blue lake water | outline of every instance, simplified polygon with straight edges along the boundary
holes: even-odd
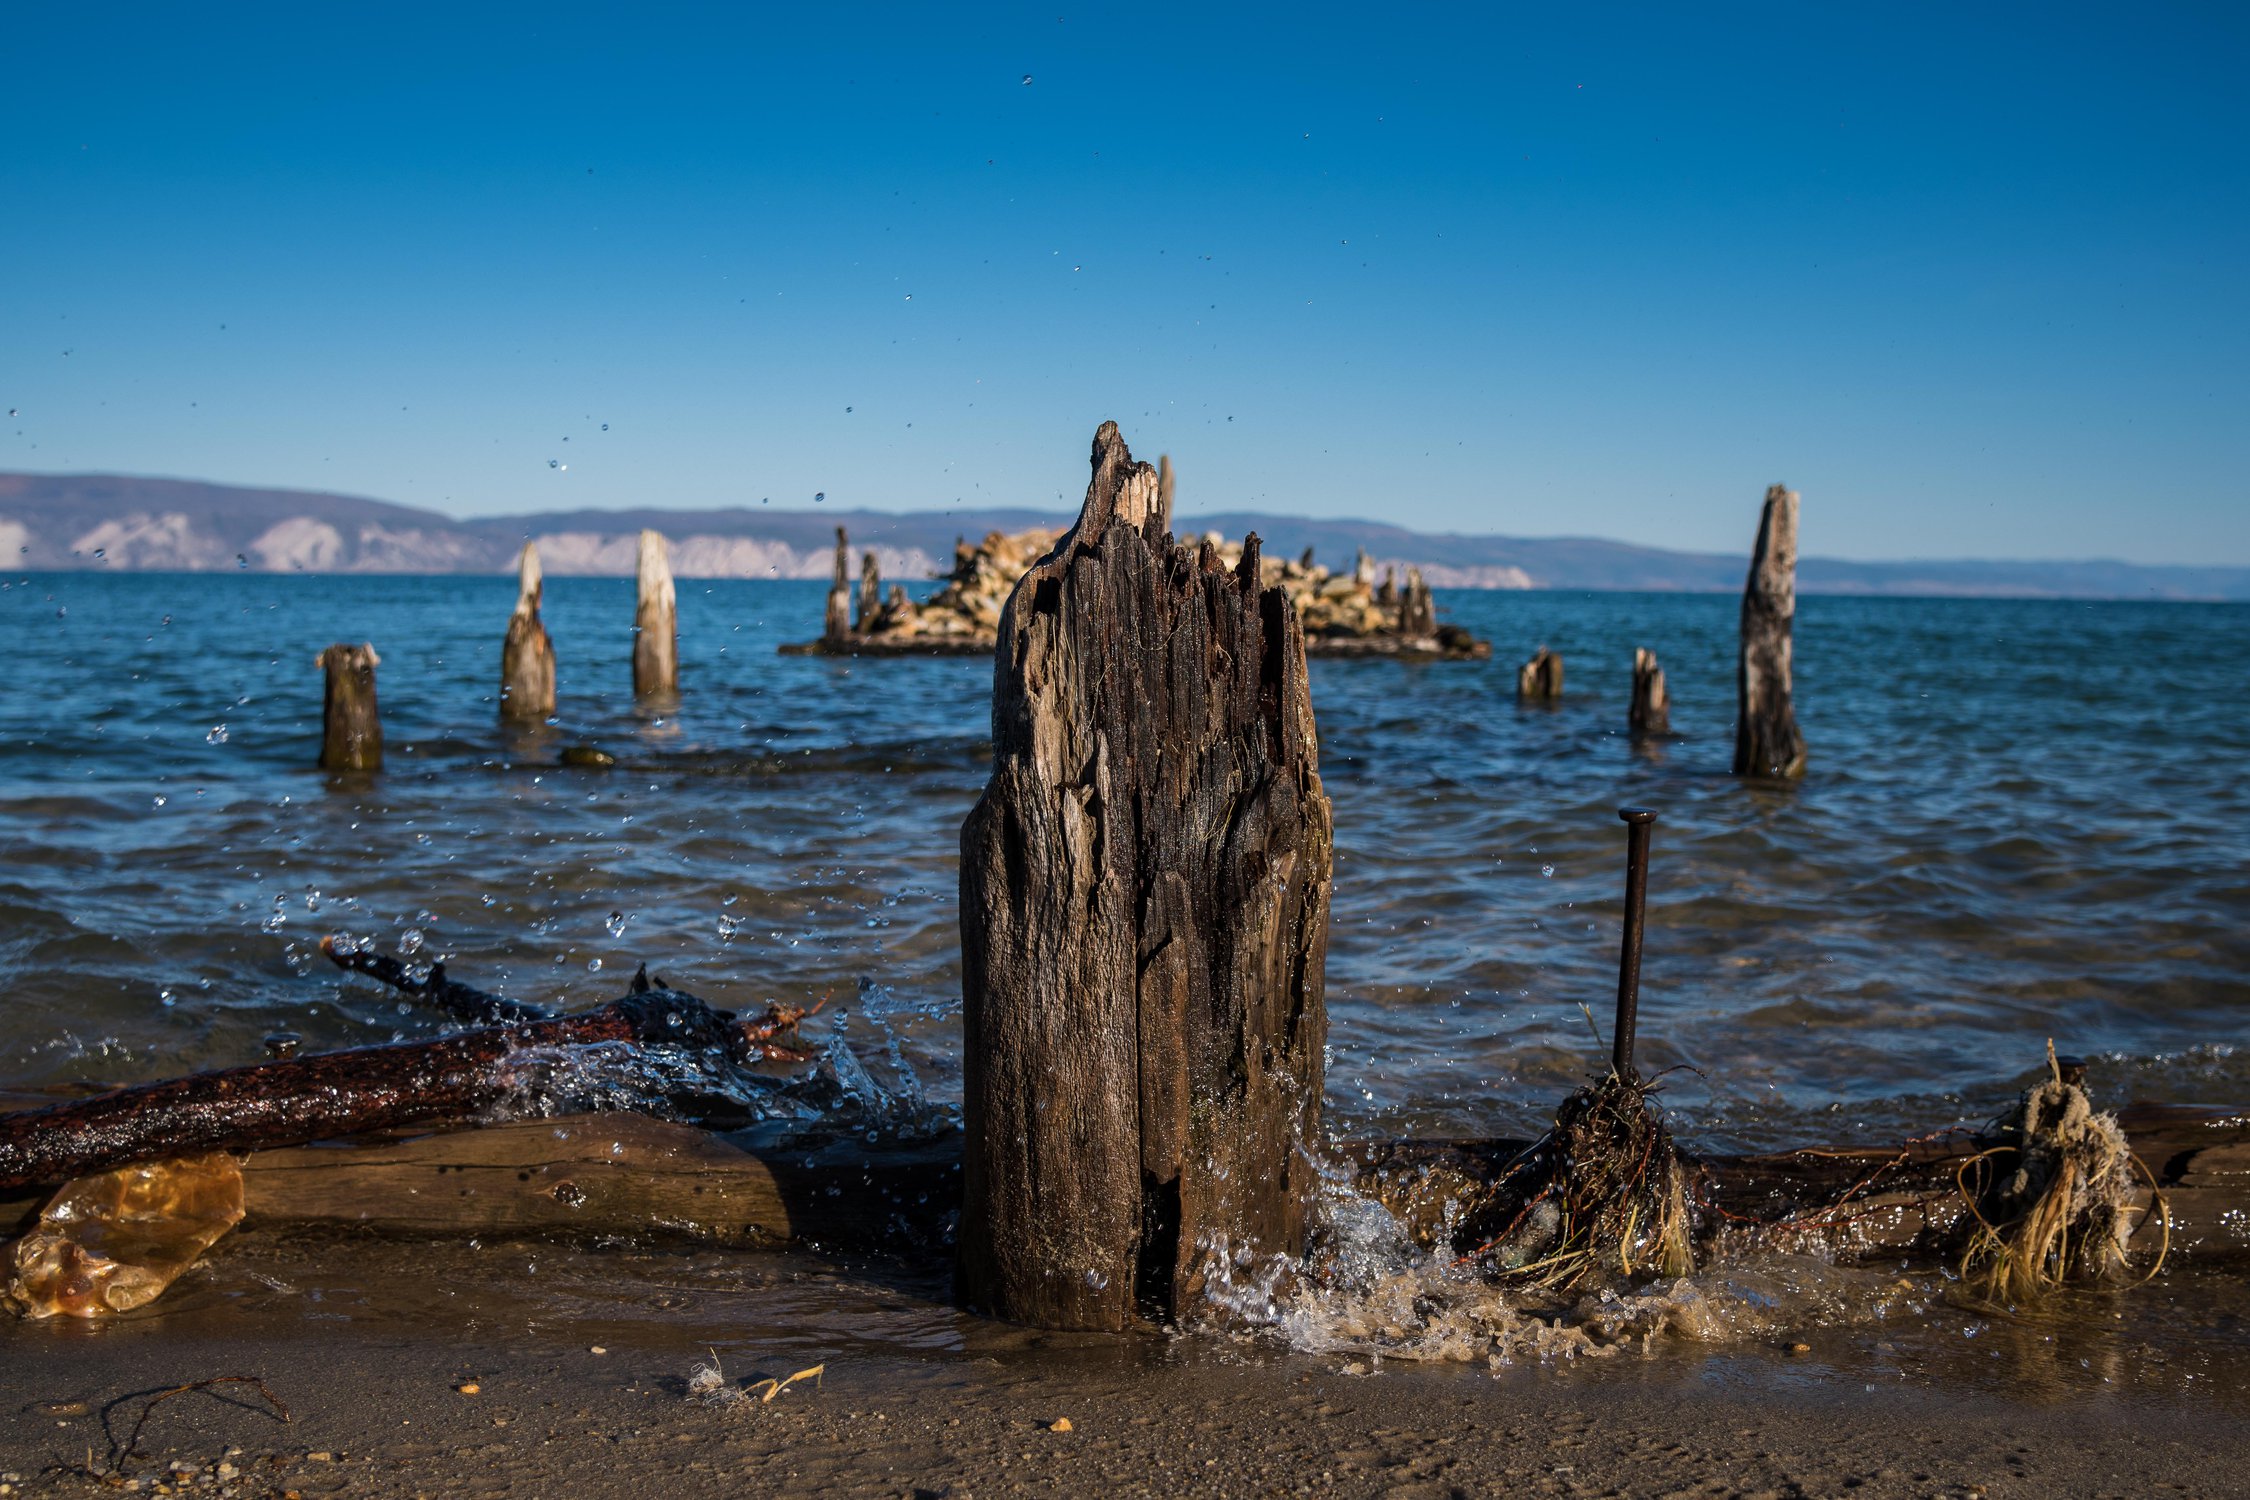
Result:
[[[1643,1002],[1643,1067],[1671,1067],[1665,1096],[1688,1143],[1719,1148],[1891,1137],[1990,1118],[2055,1045],[2090,1057],[2103,1098],[2250,1101],[2250,1064],[2238,1044],[2250,1019],[2250,606],[1815,598],[1800,601],[1796,685],[1812,770],[1797,788],[1750,787],[1730,777],[1735,600],[1707,595],[1441,593],[1440,612],[1495,641],[1492,663],[1314,662],[1311,676],[1338,845],[1329,969],[1331,1125],[1342,1133],[1525,1133],[1603,1057],[1581,1005],[1606,1029],[1614,990],[1625,802],[1659,807]],[[325,1048],[428,1033],[441,1024],[330,968],[313,944],[332,930],[398,947],[411,931],[461,979],[528,999],[588,1005],[614,995],[639,960],[720,1005],[829,1001],[809,1030],[850,1084],[945,1104],[958,1096],[957,833],[986,776],[990,664],[980,660],[845,661],[777,656],[777,644],[818,633],[821,584],[682,581],[679,709],[651,718],[631,704],[629,580],[550,579],[545,613],[561,661],[559,725],[518,734],[495,723],[494,683],[513,579],[81,574],[8,579],[0,597],[0,1090],[16,1096],[257,1059],[275,1029]],[[322,645],[375,642],[390,767],[371,782],[317,772]],[[1633,647],[1655,648],[1670,674],[1677,740],[1637,749],[1623,732]],[[1513,665],[1542,643],[1564,653],[1568,694],[1557,709],[1518,709]],[[612,772],[557,769],[558,750],[584,742],[619,756]]]

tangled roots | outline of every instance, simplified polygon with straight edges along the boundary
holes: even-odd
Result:
[[[1474,1254],[1502,1279],[1563,1291],[1601,1274],[1686,1275],[1693,1267],[1686,1166],[1649,1100],[1649,1091],[1638,1077],[1611,1075],[1571,1095],[1558,1110],[1554,1124],[1524,1155],[1504,1182],[1517,1208],[1508,1227]]]
[[[2024,1093],[2018,1105],[1999,1124],[2004,1143],[1973,1158],[1961,1171],[1961,1184],[1974,1224],[1960,1263],[1961,1276],[1973,1292],[1992,1300],[2020,1304],[2036,1301],[2067,1281],[2118,1282],[2128,1270],[2129,1213],[2135,1161],[2115,1115],[2096,1112],[2083,1086],[2065,1080],[2049,1046],[2050,1077]]]

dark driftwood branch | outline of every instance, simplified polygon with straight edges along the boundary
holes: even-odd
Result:
[[[638,975],[629,994],[587,1013],[558,1017],[451,983],[439,973],[417,982],[399,965],[327,946],[336,961],[469,1019],[498,1023],[442,1039],[363,1048],[205,1073],[0,1117],[0,1191],[60,1182],[134,1161],[213,1151],[285,1146],[473,1115],[547,1087],[566,1095],[635,1079],[625,1096],[650,1109],[740,1085],[753,1063],[806,1057],[786,1039],[802,1012],[776,1007],[748,1020]],[[594,1051],[605,1043],[620,1049],[615,1055]],[[659,1082],[638,1080],[652,1070]]]

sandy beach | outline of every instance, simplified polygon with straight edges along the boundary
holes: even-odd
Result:
[[[1716,1347],[1660,1337],[1648,1352],[1492,1369],[1300,1353],[1207,1335],[1113,1338],[1035,1334],[954,1314],[936,1272],[886,1263],[846,1266],[809,1257],[273,1238],[244,1233],[157,1306],[109,1325],[0,1324],[0,1470],[13,1494],[134,1493],[529,1496],[823,1494],[917,1497],[1008,1494],[1782,1496],[2219,1496],[2250,1493],[2250,1429],[2237,1370],[2177,1364],[2161,1378],[2129,1368],[2135,1334],[1993,1333],[1972,1353],[1911,1327],[1810,1332],[1805,1353],[1766,1339]],[[690,1394],[693,1369],[716,1360],[730,1398]],[[767,1403],[750,1387],[823,1365]],[[256,1378],[162,1399],[177,1386],[240,1375]]]

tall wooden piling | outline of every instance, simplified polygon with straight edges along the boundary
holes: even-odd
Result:
[[[1518,671],[1518,696],[1520,701],[1549,703],[1561,700],[1564,683],[1564,663],[1559,653],[1543,646]]]
[[[874,550],[862,552],[861,558],[855,629],[867,631],[882,605],[881,585],[878,556]]]
[[[537,722],[552,716],[556,703],[556,670],[552,643],[540,617],[543,575],[536,544],[526,541],[519,558],[519,596],[503,643],[499,712],[503,719]]]
[[[1736,775],[1767,778],[1793,778],[1803,774],[1807,759],[1806,746],[1794,716],[1792,698],[1792,645],[1799,495],[1778,484],[1768,488],[1741,609],[1738,667],[1738,721],[1733,771]]]
[[[377,702],[375,669],[380,660],[371,644],[336,643],[317,655],[316,664],[324,669],[323,743],[318,763],[322,769],[343,772],[364,772],[382,769],[383,743]]]
[[[1016,586],[1002,615],[995,661],[992,778],[961,833],[966,1152],[957,1287],[965,1306],[1043,1328],[1119,1330],[1141,1316],[1182,1320],[1206,1305],[1207,1279],[1228,1274],[1233,1257],[1301,1254],[1318,1185],[1313,1163],[1323,1082],[1325,945],[1331,892],[1332,821],[1320,778],[1301,627],[1284,591],[1261,587],[1256,537],[1229,571],[1211,548],[1173,543],[1156,472],[1133,459],[1113,422],[1094,438],[1092,480],[1076,524]]]
[[[1665,675],[1653,652],[1645,648],[1636,648],[1634,663],[1629,723],[1631,733],[1636,737],[1661,737],[1669,734],[1669,698]]]
[[[845,527],[837,526],[831,585],[826,601],[823,640],[828,647],[839,648],[848,645],[851,632],[849,574],[849,548]]]
[[[667,540],[657,531],[645,529],[640,532],[637,565],[637,600],[633,660],[634,696],[642,699],[671,696],[678,690],[676,592],[669,564]]]

